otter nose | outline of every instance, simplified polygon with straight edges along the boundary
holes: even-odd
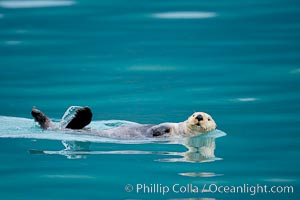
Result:
[[[203,120],[203,116],[201,114],[197,116],[196,119],[199,121]]]

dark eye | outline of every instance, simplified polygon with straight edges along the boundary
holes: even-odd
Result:
[[[170,133],[171,129],[167,129],[166,128],[165,133]]]
[[[208,117],[208,121],[211,121],[210,117],[209,119]]]
[[[194,117],[195,117],[195,115],[191,115]]]

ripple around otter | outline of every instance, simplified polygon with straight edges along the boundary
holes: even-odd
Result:
[[[100,135],[93,135],[93,131],[77,130],[65,130],[61,131],[47,130],[43,130],[38,127],[32,119],[12,117],[0,116],[0,138],[18,138],[41,139],[55,140],[74,141],[78,141],[97,142],[104,143],[102,142],[125,143],[145,143],[158,142],[181,143],[183,138],[148,138],[144,137],[131,139],[129,135],[125,135],[119,139],[111,138],[107,135],[109,137],[104,137]],[[104,130],[112,128],[134,124],[137,123],[128,121],[120,120],[103,120],[101,121],[93,121],[90,126],[96,130]],[[221,137],[226,135],[225,133],[219,130],[216,130],[201,136],[202,137],[211,137],[216,138]]]
[[[93,135],[92,131],[78,130],[80,131],[68,130],[59,130],[55,131],[51,130],[41,130],[31,119],[1,116],[0,117],[0,138],[21,138],[45,140],[61,140],[64,147],[66,148],[58,151],[42,150],[30,149],[28,153],[34,154],[63,155],[70,159],[77,159],[84,158],[88,155],[92,155],[115,154],[119,155],[124,154],[153,154],[167,156],[156,161],[165,162],[210,162],[220,159],[214,156],[215,146],[215,139],[227,135],[223,131],[217,130],[201,135],[193,137],[178,138],[148,138],[142,137],[133,139],[129,137],[131,135],[125,135],[121,139],[117,139],[106,137],[102,137],[98,135]],[[127,150],[101,151],[91,150],[90,146],[93,143],[104,143],[127,144],[145,144],[149,143],[160,144],[175,144],[184,146],[187,151],[179,152],[164,151]],[[91,127],[101,130],[135,124],[134,122],[118,120],[108,120],[104,121],[96,121],[92,122]],[[89,135],[86,134],[88,131]]]

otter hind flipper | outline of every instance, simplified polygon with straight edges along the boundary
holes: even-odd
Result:
[[[67,124],[66,128],[73,129],[81,129],[83,128],[91,122],[92,118],[92,113],[90,108],[88,107],[83,107],[79,109],[77,109],[73,119]]]
[[[40,125],[42,129],[46,129],[54,126],[52,122],[49,117],[47,117],[44,113],[39,110],[35,108],[32,108],[31,114],[32,116],[35,120]]]

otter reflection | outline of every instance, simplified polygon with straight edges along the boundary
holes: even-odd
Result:
[[[151,154],[172,156],[172,158],[163,159],[159,159],[158,161],[167,162],[208,162],[220,159],[215,156],[216,138],[222,137],[227,134],[219,130],[215,130],[206,134],[195,136],[196,137],[179,138],[172,140],[154,140],[141,142],[137,141],[133,142],[132,141],[127,143],[126,141],[120,142],[120,144],[126,144],[130,143],[135,144],[139,144],[143,143],[147,144],[156,143],[154,144],[161,143],[162,145],[173,144],[179,144],[185,146],[188,150],[184,152],[148,151],[127,150],[125,151],[94,151],[90,149],[91,142],[87,141],[62,141],[63,146],[64,144],[65,149],[59,151],[35,150],[28,151],[32,154],[57,154],[65,156],[69,159],[82,159],[89,155],[102,154]]]
[[[207,137],[199,136],[197,137],[187,138],[185,143],[184,146],[188,148],[188,151],[184,153],[184,158],[182,158],[186,161],[195,162],[202,162],[209,161],[217,159],[216,158],[214,154],[215,148],[216,148],[215,139],[214,137]]]
[[[174,162],[208,162],[213,161],[221,159],[216,157],[215,156],[216,143],[215,141],[217,138],[222,137],[226,135],[227,134],[219,130],[215,130],[211,132],[206,134],[193,137],[185,138],[181,141],[180,145],[181,144],[187,148],[187,151],[178,153],[170,154],[171,155],[179,156],[179,158],[170,158],[161,160],[159,161]]]

